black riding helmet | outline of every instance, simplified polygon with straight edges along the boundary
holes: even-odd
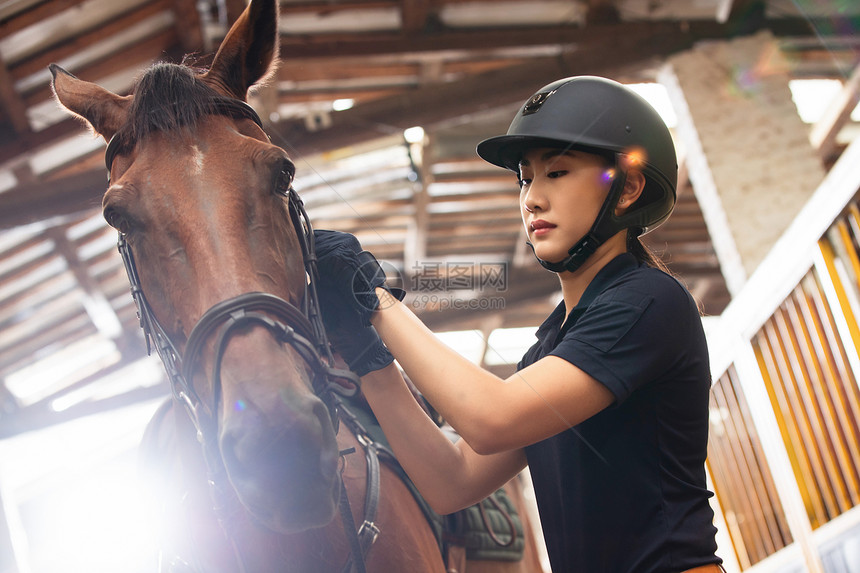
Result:
[[[671,213],[676,199],[677,163],[673,141],[668,129],[658,113],[639,95],[619,83],[600,77],[580,76],[559,80],[544,87],[525,102],[513,120],[506,134],[485,140],[477,146],[477,154],[490,163],[518,172],[520,160],[526,151],[536,148],[554,148],[577,149],[614,158],[616,174],[606,199],[590,231],[569,252],[569,256],[562,261],[554,263],[538,259],[542,265],[552,271],[575,270],[606,240],[621,230],[628,229],[637,235],[650,231],[666,220]],[[639,199],[621,216],[615,217],[615,208],[627,176],[619,159],[623,155],[635,156],[647,182]]]

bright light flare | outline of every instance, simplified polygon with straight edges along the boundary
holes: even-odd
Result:
[[[625,151],[621,158],[622,163],[626,169],[640,169],[644,167],[648,159],[647,154],[644,149],[636,147],[638,148],[631,148]]]
[[[148,573],[157,569],[157,539],[164,526],[156,513],[166,499],[151,493],[140,470],[138,447],[143,430],[157,404],[152,402],[94,416],[80,418],[61,425],[20,435],[0,441],[0,479],[6,508],[18,517],[12,521],[19,524],[21,572],[31,573],[80,572],[95,573]]]
[[[34,552],[32,556],[33,573],[44,571],[86,571],[90,573],[114,573],[118,571],[145,571],[147,561],[151,567],[155,565],[154,538],[157,527],[147,516],[149,503],[142,495],[137,479],[131,478],[128,466],[123,460],[94,467],[92,471],[77,476],[55,490],[38,513],[39,517],[38,529],[31,534],[30,547],[34,550],[44,543],[51,543],[51,550]]]
[[[607,168],[603,173],[602,178],[605,183],[609,183],[610,182],[614,179],[616,174],[616,170],[613,168]]]
[[[354,106],[354,99],[344,98],[342,99],[338,99],[333,101],[332,106],[332,111],[344,111],[350,109]]]
[[[414,126],[404,130],[404,137],[407,142],[412,144],[417,143],[423,142],[425,135],[425,130],[420,126]]]

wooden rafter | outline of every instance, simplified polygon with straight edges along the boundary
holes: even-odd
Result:
[[[38,23],[46,19],[57,15],[81,3],[81,0],[54,0],[50,2],[41,2],[33,7],[6,20],[0,21],[0,39],[7,37],[30,26]]]
[[[105,174],[104,170],[95,170],[72,175],[61,180],[35,183],[0,194],[0,229],[8,229],[36,221],[65,216],[91,210],[99,206],[106,186]]]
[[[9,121],[18,137],[26,136],[31,131],[26,114],[26,108],[23,102],[14,88],[14,82],[9,71],[0,56],[0,99],[5,117]]]
[[[157,60],[164,58],[166,53],[173,52],[177,42],[177,34],[175,29],[169,28],[129,48],[129,51],[133,53],[135,60],[141,62],[140,69]],[[74,70],[75,75],[86,78],[104,78],[129,67],[129,55],[124,52],[115,53],[100,61],[87,64],[81,68]],[[50,85],[46,83],[28,92],[25,96],[25,101],[29,107],[43,102],[52,97]]]
[[[815,123],[810,131],[809,138],[811,143],[818,151],[822,157],[827,158],[832,155],[836,146],[836,140],[840,131],[849,120],[854,109],[860,100],[860,63],[854,69],[837,96],[831,101],[822,117]]]
[[[400,8],[403,30],[407,35],[424,29],[427,24],[430,13],[431,0],[402,0]]]
[[[204,48],[204,40],[201,19],[196,0],[172,0],[173,8],[176,17],[174,25],[182,50],[187,53],[197,52]]]
[[[155,0],[121,15],[111,21],[78,36],[74,40],[66,42],[34,55],[16,64],[11,71],[13,79],[17,81],[31,75],[45,70],[50,63],[60,62],[103,39],[118,34],[148,18],[165,11],[170,10],[172,3],[181,4],[182,0]],[[177,22],[177,26],[183,24],[182,39],[194,36],[194,30],[184,30],[185,23]],[[177,20],[184,15],[179,13],[177,7]],[[135,54],[135,59],[139,61],[139,57]]]
[[[70,270],[84,293],[83,304],[95,326],[106,338],[117,339],[122,336],[121,322],[114,311],[100,287],[90,274],[86,265],[80,258],[75,247],[67,237],[65,228],[55,227],[48,230],[47,234],[54,242],[56,252],[64,258]]]

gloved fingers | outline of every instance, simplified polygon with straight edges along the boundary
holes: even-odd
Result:
[[[329,339],[334,349],[357,375],[362,376],[371,371],[380,369],[393,362],[394,358],[382,342],[375,330],[371,327],[363,327],[354,323],[349,323],[349,326],[343,325],[332,330]]]
[[[359,253],[362,249],[360,243],[354,235],[345,232],[319,229],[314,231],[314,237],[315,249],[318,255],[326,255],[336,250],[341,250],[345,252]]]
[[[367,251],[362,251],[356,255],[359,265],[358,270],[360,274],[357,279],[353,281],[354,287],[357,287],[356,282],[365,283],[360,285],[364,290],[375,290],[376,287],[381,287],[387,290],[401,301],[405,296],[405,290],[399,287],[390,286],[387,284],[388,278],[382,266],[371,252]]]

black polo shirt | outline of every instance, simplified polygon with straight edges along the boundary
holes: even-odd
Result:
[[[717,563],[715,533],[704,468],[707,451],[710,374],[707,347],[697,306],[687,290],[676,280],[659,270],[642,265],[629,253],[613,259],[598,273],[564,323],[565,309],[562,302],[537,331],[538,341],[518,364],[521,369],[547,355],[558,356],[579,367],[608,388],[616,396],[615,404],[575,427],[526,448],[553,573],[675,573],[709,563]]]

